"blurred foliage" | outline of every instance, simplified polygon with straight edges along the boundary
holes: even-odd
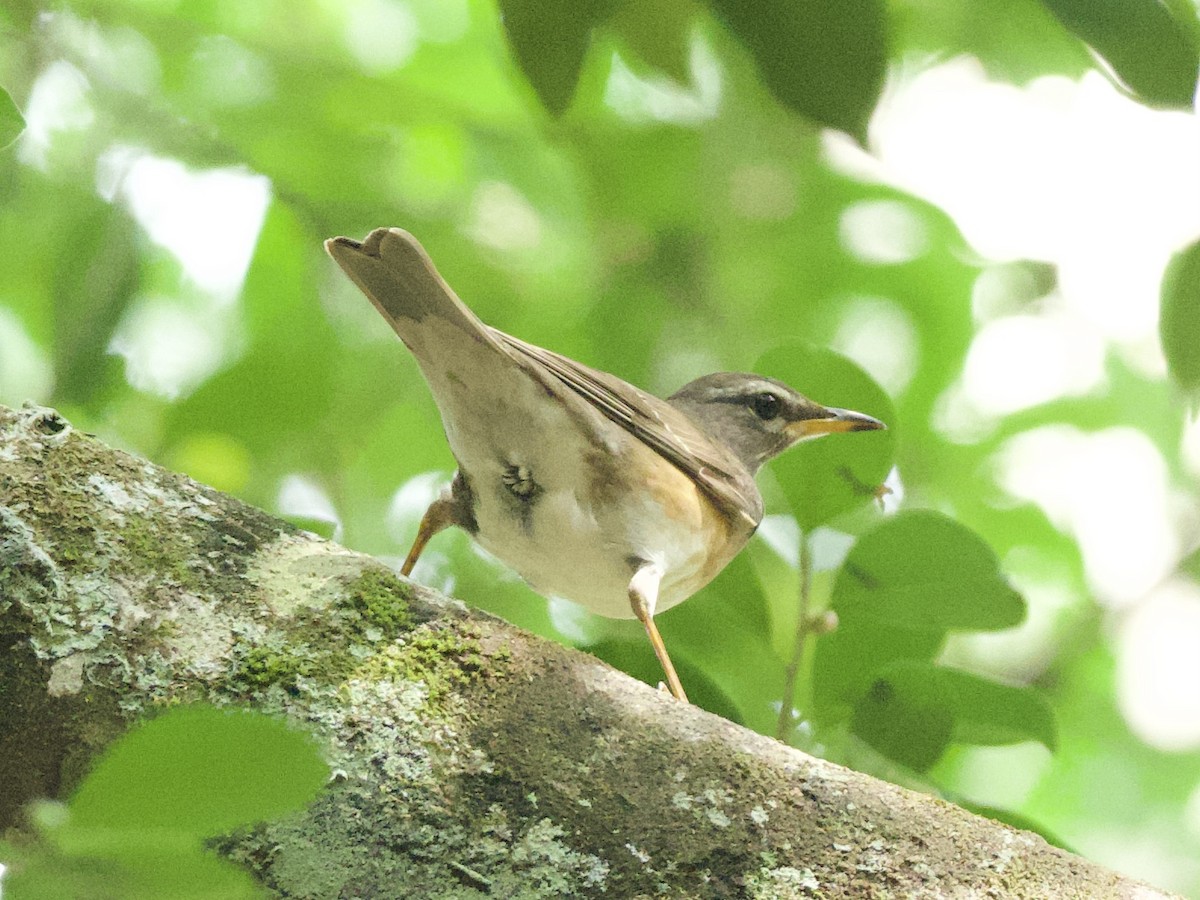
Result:
[[[557,115],[564,112],[572,100],[593,29],[608,15],[610,4],[602,0],[587,0],[577,3],[546,3],[539,0],[499,0],[501,18],[515,59],[549,111]]]
[[[1115,702],[1114,613],[1094,601],[1079,548],[1062,522],[1004,488],[998,463],[1012,439],[1048,425],[1090,434],[1125,425],[1153,444],[1180,496],[1196,506],[1182,453],[1186,417],[1172,389],[1119,352],[1107,354],[1104,386],[1081,397],[1058,397],[958,429],[947,427],[973,338],[992,315],[1038,315],[1058,276],[1044,261],[993,263],[979,257],[943,210],[874,176],[870,158],[825,125],[871,147],[866,125],[889,75],[969,53],[989,76],[1018,84],[1098,68],[1146,104],[1189,107],[1196,77],[1196,10],[1190,0],[915,2],[623,0],[353,0],[345,3],[206,0],[17,0],[0,11],[0,147],[28,125],[0,160],[0,401],[53,403],[83,428],[385,559],[402,557],[426,502],[454,470],[435,409],[411,357],[320,250],[323,238],[396,224],[415,232],[457,292],[490,324],[664,394],[708,370],[755,370],[782,378],[826,404],[859,409],[887,421],[889,431],[834,436],[800,446],[759,476],[770,514],[759,538],[699,595],[659,621],[693,701],[758,730],[773,734],[791,660],[800,670],[790,742],[844,763],[1048,830],[1103,861],[1123,862],[1102,836],[1157,823],[1158,857],[1182,861],[1163,882],[1200,893],[1200,837],[1182,824],[1200,777],[1200,753],[1152,749],[1133,733]],[[533,631],[581,646],[653,684],[659,671],[637,622],[600,620],[562,602],[541,600],[456,531],[433,541],[416,576]],[[1194,247],[1179,257],[1164,282],[1162,345],[1174,379],[1193,393],[1200,368]],[[900,221],[905,253],[872,256],[847,236],[856,215]],[[196,253],[251,249],[248,268],[225,284],[196,261]],[[976,650],[980,633],[1010,639],[1005,660]],[[840,625],[819,637],[812,623],[833,611]],[[885,476],[897,495],[873,501]],[[1047,584],[1063,604],[1044,606]]]
[[[0,88],[0,151],[12,143],[24,128],[24,120],[10,95]]]
[[[745,46],[766,85],[780,102],[814,121],[841,129],[864,141],[867,122],[881,91],[886,64],[886,14],[881,0],[854,0],[833,5],[817,0],[709,0],[715,14]],[[644,62],[678,81],[687,81],[685,53],[690,26],[702,10],[688,0],[587,0],[579,4],[556,0],[498,0],[502,20],[515,60],[549,111],[560,116],[570,105],[594,30],[602,26],[621,35],[626,45]]]
[[[764,83],[782,103],[815,122],[838,128],[865,142],[867,122],[882,89],[886,60],[886,12],[882,0],[845,0],[837,5],[815,0],[712,0],[713,10],[746,47],[754,59]]]
[[[1160,335],[1170,374],[1176,383],[1191,396],[1193,404],[1200,400],[1200,240],[1176,254],[1164,274],[1160,315]]]
[[[917,771],[925,771],[940,759],[950,742],[982,744],[1006,744],[1035,739],[1053,751],[1056,745],[1053,711],[1034,689],[1013,687],[925,662],[904,660],[880,668],[866,693],[856,702],[852,718],[852,731],[883,754]]]
[[[247,873],[203,848],[205,839],[304,807],[324,784],[329,772],[311,739],[282,722],[257,713],[193,706],[174,708],[138,726],[110,746],[65,804],[42,801],[29,811],[38,839],[23,837],[0,845],[0,857],[12,870],[5,875],[5,896],[17,900],[76,898],[250,898],[263,896],[260,888]]]
[[[1196,10],[1187,0],[1164,2],[1157,0],[1044,0],[1045,4],[1063,24],[1095,50],[1112,68],[1125,85],[1143,101],[1191,110],[1197,85],[1197,69],[1200,64],[1200,35],[1196,27]]]

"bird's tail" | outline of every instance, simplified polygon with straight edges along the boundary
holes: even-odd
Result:
[[[495,343],[488,328],[458,297],[438,272],[420,243],[408,232],[398,228],[380,228],[372,231],[362,243],[342,236],[325,241],[327,252],[371,301],[400,337],[421,360],[425,356],[424,335],[434,331],[447,338],[445,325],[467,337],[485,343]]]

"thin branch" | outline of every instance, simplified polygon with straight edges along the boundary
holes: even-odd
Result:
[[[800,579],[795,640],[790,661],[786,671],[783,695],[777,727],[776,737],[785,743],[794,723],[794,713],[796,685],[803,664],[805,648],[811,629],[812,564],[810,534],[804,531],[800,537],[799,552]]]

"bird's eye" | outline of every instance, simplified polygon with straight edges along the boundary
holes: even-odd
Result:
[[[775,418],[781,413],[782,402],[778,396],[768,391],[755,396],[752,400],[750,405],[752,410],[761,420],[768,421]]]

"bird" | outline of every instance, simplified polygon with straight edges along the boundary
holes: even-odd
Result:
[[[777,379],[741,372],[719,372],[692,381],[664,400],[617,377],[489,327],[453,292],[415,236],[399,228],[376,228],[362,242],[341,236],[325,241],[325,250],[370,301],[412,353],[436,403],[458,471],[424,514],[400,574],[408,577],[431,538],[452,525],[462,530],[544,596],[567,599],[605,617],[639,619],[661,666],[670,694],[684,703],[688,699],[653,617],[689,598],[712,580],[748,542],[765,514],[755,475],[762,465],[798,442],[834,433],[883,429],[884,423],[864,413],[818,404]]]

